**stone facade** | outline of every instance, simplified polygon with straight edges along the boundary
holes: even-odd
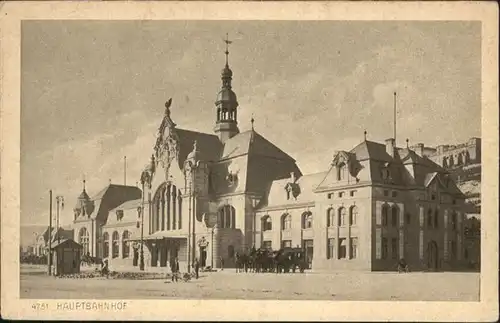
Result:
[[[179,128],[171,117],[172,100],[167,101],[150,157],[140,176],[141,188],[111,185],[91,199],[83,190],[75,208],[75,240],[84,246],[85,252],[110,259],[112,266],[137,266],[143,249],[145,265],[149,267],[167,267],[177,257],[183,271],[187,271],[196,257],[203,266],[234,267],[235,253],[247,252],[252,246],[276,249],[301,246],[312,270],[395,270],[397,261],[403,257],[415,271],[458,268],[463,252],[462,223],[464,216],[464,196],[444,169],[426,155],[427,150],[422,145],[417,149],[396,147],[394,139],[389,139],[383,144],[365,140],[351,150],[335,152],[331,165],[325,165],[325,172],[303,175],[294,159],[253,130],[240,133],[237,124],[237,98],[232,88],[232,72],[227,63],[221,73],[222,85],[215,102],[216,121],[213,135]]]

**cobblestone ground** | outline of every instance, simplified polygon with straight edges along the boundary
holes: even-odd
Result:
[[[437,301],[479,301],[479,273],[424,273],[416,272],[407,274],[387,273],[362,273],[348,272],[336,273],[274,274],[236,273],[232,270],[210,273],[200,273],[200,279],[187,282],[172,283],[166,280],[116,280],[103,278],[85,279],[69,279],[49,277],[41,270],[26,270],[21,270],[20,291],[20,298],[41,299],[45,298],[70,299],[142,299],[146,298],[167,299],[252,299],[287,300],[293,299],[322,300],[372,300]]]

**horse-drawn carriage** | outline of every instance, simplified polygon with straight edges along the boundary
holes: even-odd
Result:
[[[298,269],[302,274],[308,266],[305,257],[305,251],[301,248],[284,248],[280,250],[282,254],[282,260],[278,264],[283,268],[283,272],[287,273],[291,271],[295,273]]]
[[[237,272],[272,272],[281,273],[296,272],[298,269],[302,274],[308,266],[305,257],[305,251],[301,248],[284,248],[275,251],[266,248],[252,249],[247,253],[236,253],[235,260]]]

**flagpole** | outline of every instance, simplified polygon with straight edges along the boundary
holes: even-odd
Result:
[[[396,146],[396,132],[397,134],[396,127],[396,92],[394,92],[394,141]]]
[[[52,256],[51,247],[52,247],[51,243],[52,221],[52,190],[49,190],[50,203],[49,204],[49,225],[48,238],[49,242],[48,259],[48,273],[50,277],[52,274]]]

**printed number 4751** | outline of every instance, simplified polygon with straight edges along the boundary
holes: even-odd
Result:
[[[48,304],[46,303],[35,303],[32,305],[32,309],[37,310],[44,310],[48,309]]]

